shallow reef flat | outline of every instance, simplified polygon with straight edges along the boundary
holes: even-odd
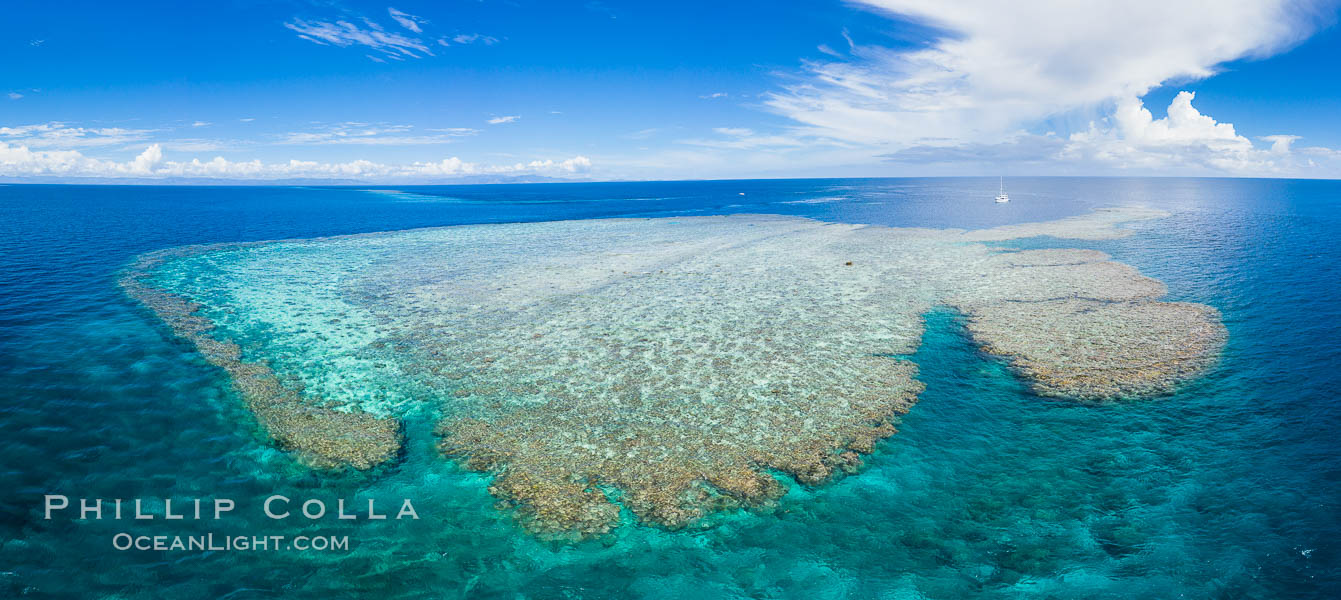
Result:
[[[275,439],[316,464],[366,468],[396,457],[402,442],[398,418],[421,413],[437,419],[440,451],[469,468],[497,474],[490,489],[533,531],[559,535],[596,535],[620,524],[622,508],[641,521],[675,529],[717,510],[768,503],[785,492],[776,472],[813,485],[855,470],[923,390],[909,356],[920,346],[924,313],[940,305],[964,314],[968,332],[985,351],[1002,357],[1042,395],[1098,400],[1160,394],[1202,371],[1218,354],[1226,335],[1216,310],[1202,305],[1159,301],[1165,286],[1094,250],[1009,250],[985,243],[1042,235],[1091,240],[1123,236],[1122,223],[1164,216],[1158,211],[1124,207],[1052,222],[970,231],[847,225],[776,216],[616,219],[451,227],[305,240],[175,249],[142,256],[121,280],[126,289],[230,376],[244,400]]]

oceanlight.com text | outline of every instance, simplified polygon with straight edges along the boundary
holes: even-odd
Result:
[[[299,536],[269,535],[264,536],[248,535],[226,535],[211,533],[195,535],[139,535],[123,532],[112,536],[112,547],[121,551],[328,551],[348,551],[350,547],[348,536],[325,535]]]

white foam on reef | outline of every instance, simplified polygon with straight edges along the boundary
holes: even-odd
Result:
[[[239,341],[246,359],[262,361],[325,408],[387,418],[428,407],[440,414],[441,449],[470,468],[497,473],[492,489],[536,531],[599,533],[618,523],[620,505],[644,521],[677,528],[713,510],[770,501],[784,492],[771,470],[813,485],[855,469],[922,391],[909,356],[920,345],[923,313],[940,304],[965,313],[969,331],[985,350],[1002,356],[1042,394],[1091,400],[1162,393],[1207,366],[1226,335],[1214,308],[1158,301],[1164,285],[1092,250],[1010,251],[980,243],[1040,235],[1101,240],[1126,234],[1121,223],[1164,216],[1157,211],[1129,207],[1051,222],[968,231],[829,224],[800,218],[753,216],[617,219],[453,227],[213,248],[162,261],[144,281],[199,305],[193,314],[215,325],[210,335]]]

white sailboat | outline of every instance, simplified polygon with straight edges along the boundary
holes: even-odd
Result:
[[[1004,190],[1003,178],[999,178],[999,194],[995,198],[995,203],[1002,203],[1009,202],[1010,200],[1009,196]]]

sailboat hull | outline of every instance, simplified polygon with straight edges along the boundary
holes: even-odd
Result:
[[[1003,178],[999,178],[999,194],[995,198],[995,203],[1002,203],[1009,202],[1009,198],[1007,194],[1004,190],[1004,182]]]

